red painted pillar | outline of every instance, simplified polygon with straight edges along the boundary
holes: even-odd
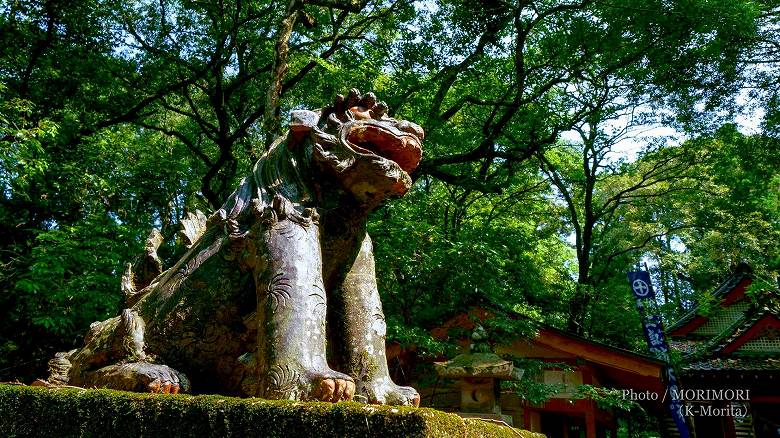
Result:
[[[531,430],[530,425],[530,414],[527,402],[523,408],[523,415],[524,417],[523,426],[525,430]]]
[[[596,438],[596,428],[595,413],[596,407],[594,402],[590,401],[586,410],[585,416],[586,430],[586,438]]]

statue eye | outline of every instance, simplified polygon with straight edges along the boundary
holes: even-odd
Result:
[[[419,140],[423,140],[425,135],[424,130],[419,125],[406,121],[401,121],[396,125],[397,129],[407,133],[415,135]]]

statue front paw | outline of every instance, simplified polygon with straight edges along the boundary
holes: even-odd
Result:
[[[267,387],[263,397],[271,399],[281,399],[304,400],[331,402],[351,401],[355,393],[355,384],[352,378],[345,374],[334,371],[326,367],[319,369],[306,369],[302,367],[287,365],[277,365],[272,367],[267,377]]]
[[[364,401],[370,404],[392,405],[399,406],[411,406],[418,407],[420,403],[420,395],[414,388],[410,387],[397,385],[387,376],[366,382],[359,382],[355,398],[359,401]]]
[[[121,390],[141,392],[164,393],[170,393],[189,392],[190,384],[186,376],[178,371],[165,365],[152,364],[147,362],[132,362],[130,363],[110,365],[88,373],[85,378],[82,386],[89,387],[107,388]]]

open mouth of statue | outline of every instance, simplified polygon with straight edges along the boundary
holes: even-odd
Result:
[[[357,153],[377,156],[395,162],[405,173],[411,173],[416,169],[421,159],[422,151],[420,139],[415,135],[391,128],[387,128],[372,124],[357,124],[349,129],[345,139],[348,146]]]

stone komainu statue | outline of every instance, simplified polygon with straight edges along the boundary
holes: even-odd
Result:
[[[417,124],[386,117],[387,106],[370,93],[362,96],[353,89],[345,99],[339,95],[332,106],[316,111],[293,111],[290,131],[271,146],[221,208],[207,219],[193,215],[184,223],[189,248],[173,267],[163,272],[155,251],[162,238],[154,232],[147,242],[146,261],[129,267],[122,281],[128,307],[116,317],[92,325],[81,348],[59,354],[51,361],[49,383],[171,393],[190,390],[275,399],[340,401],[353,399],[373,403],[417,405],[420,397],[414,389],[395,385],[389,377],[385,351],[386,326],[377,289],[372,243],[366,232],[366,216],[384,199],[403,195],[413,184],[409,175],[421,160],[423,131]],[[326,338],[331,365],[326,359]]]

